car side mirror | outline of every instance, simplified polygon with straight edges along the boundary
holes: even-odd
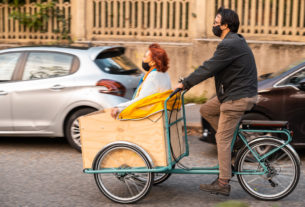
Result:
[[[305,91],[305,79],[302,79],[298,84],[298,85],[300,89]]]

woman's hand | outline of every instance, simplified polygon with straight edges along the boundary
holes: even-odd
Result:
[[[111,117],[115,119],[116,119],[116,118],[120,111],[119,108],[115,107],[113,108],[111,108]]]

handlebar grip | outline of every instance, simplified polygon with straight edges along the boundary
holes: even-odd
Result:
[[[174,89],[176,90],[174,91],[170,94],[169,98],[173,97],[175,94],[183,90],[182,88],[176,88],[178,89]]]

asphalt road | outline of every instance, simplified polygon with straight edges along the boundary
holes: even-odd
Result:
[[[110,201],[101,194],[96,185],[93,176],[82,173],[82,163],[81,154],[74,150],[62,139],[30,138],[1,138],[0,143],[0,207],[21,207],[52,206],[56,207],[61,206],[78,206],[82,207],[97,206],[121,206]],[[213,206],[218,203],[229,200],[237,200],[247,203],[251,206],[304,206],[305,184],[305,180],[303,177],[305,169],[303,164],[301,177],[299,184],[292,194],[280,201],[274,202],[269,202],[259,201],[249,196],[239,185],[236,178],[233,178],[232,187],[232,191],[230,197],[218,196],[203,192],[199,190],[199,183],[209,183],[216,177],[213,175],[173,175],[164,183],[158,186],[154,186],[146,198],[138,203],[130,206]],[[198,141],[197,137],[189,136],[191,156],[182,161],[186,166],[202,166],[200,165],[213,166],[216,162],[216,150],[215,146]],[[303,163],[305,162],[305,150],[299,152]]]

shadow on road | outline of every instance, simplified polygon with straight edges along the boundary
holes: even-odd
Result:
[[[66,148],[71,148],[65,138],[56,138],[36,137],[4,137],[0,138],[0,144],[3,148],[5,146],[17,148],[29,148],[33,147],[34,148],[38,147],[49,148],[59,148],[57,147]],[[300,157],[302,161],[305,161],[305,149],[296,149],[296,150]],[[203,142],[199,142],[203,145],[205,145],[205,143]],[[193,138],[197,139],[197,136]]]
[[[34,147],[32,148],[41,147],[55,148],[59,147],[70,148],[70,146],[66,140],[65,138],[55,138],[37,137],[1,137],[0,140],[0,145],[3,147],[8,146],[6,147],[22,148],[29,148]]]

